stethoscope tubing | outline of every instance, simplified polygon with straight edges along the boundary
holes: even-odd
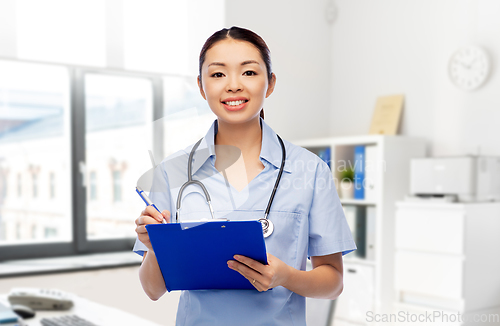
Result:
[[[283,142],[279,135],[277,135],[277,137],[280,143],[282,150],[282,158],[279,172],[272,192],[265,212],[264,218],[267,219],[267,217],[270,211],[271,205],[274,199],[275,194],[277,190],[284,168],[285,163],[286,153],[285,147]]]
[[[193,147],[190,153],[188,160],[188,181],[183,184],[179,190],[176,206],[176,222],[179,223],[180,221],[180,217],[181,201],[183,192],[186,187],[190,185],[196,185],[200,186],[204,193],[206,198],[207,203],[209,207],[212,218],[213,220],[215,218],[213,208],[211,204],[211,199],[208,191],[204,185],[201,181],[192,179],[192,162],[194,154],[203,139],[202,137]],[[270,210],[273,201],[282,176],[286,159],[286,151],[285,146],[280,136],[276,135],[280,143],[282,151],[282,158],[280,167],[276,181],[265,211],[264,220],[267,220]]]
[[[214,216],[213,208],[211,204],[211,198],[206,188],[202,182],[197,180],[192,180],[192,161],[194,153],[200,144],[203,139],[202,137],[194,146],[190,153],[189,157],[188,166],[188,181],[181,186],[177,200],[176,209],[176,222],[179,222],[181,205],[182,194],[185,188],[190,185],[193,184],[197,185],[201,187],[205,195],[207,203],[209,207],[211,214],[213,220]]]

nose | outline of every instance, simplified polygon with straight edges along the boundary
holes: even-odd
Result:
[[[242,90],[243,88],[243,87],[239,78],[237,77],[229,77],[227,80],[226,91],[229,92],[237,92]]]

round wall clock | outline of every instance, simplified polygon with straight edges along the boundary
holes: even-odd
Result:
[[[490,72],[490,61],[487,52],[482,48],[475,46],[467,46],[456,51],[451,57],[449,61],[449,76],[452,82],[458,87],[464,90],[474,90],[481,86],[486,80]]]

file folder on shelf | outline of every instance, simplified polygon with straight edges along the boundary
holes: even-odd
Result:
[[[378,172],[377,171],[378,166],[382,164],[382,163],[378,161],[377,154],[377,146],[373,145],[368,145],[370,146],[365,146],[365,150],[364,179],[363,183],[364,187],[364,199],[367,201],[372,201],[374,202],[378,200],[377,193],[377,182],[376,177]],[[383,165],[382,168],[386,168]]]
[[[376,231],[376,206],[368,206],[366,209],[366,253],[365,255],[367,260],[375,261],[375,253]]]
[[[365,183],[365,166],[364,168],[365,162],[365,146],[355,146],[354,151],[354,160],[355,164],[354,169],[354,199],[357,199],[361,200],[365,199],[365,193],[364,189]]]
[[[344,213],[352,235],[358,249],[356,251],[353,256],[349,257],[350,258],[354,256],[360,258],[365,258],[366,254],[366,248],[367,233],[366,235],[367,217],[366,215],[367,209],[365,206],[355,205],[346,205],[342,208],[344,209]]]
[[[251,283],[239,273],[227,267],[227,260],[234,260],[233,256],[237,254],[249,257],[267,265],[267,256],[261,223],[256,220],[252,221],[225,221],[189,222],[162,224],[151,224],[146,226],[154,251],[168,291],[179,290],[234,289],[255,289]]]

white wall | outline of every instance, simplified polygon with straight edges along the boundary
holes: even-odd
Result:
[[[331,106],[329,93],[331,88],[331,34],[332,26],[328,24],[325,18],[327,0],[319,0],[301,1],[297,0],[281,1],[257,0],[253,1],[235,0],[226,0],[226,26],[230,27],[234,25],[251,29],[262,37],[270,48],[272,54],[273,70],[277,76],[277,83],[275,91],[264,104],[266,120],[274,130],[284,138],[289,140],[323,136],[328,136]]]
[[[17,41],[15,37],[16,33],[15,18],[15,0],[3,0],[0,4],[0,57],[16,57],[17,53]]]
[[[332,69],[330,134],[334,136],[364,134],[368,132],[377,96],[404,93],[406,98],[401,131],[406,135],[426,137],[430,143],[430,155],[444,155],[477,154],[479,146],[482,154],[500,155],[500,129],[498,125],[500,121],[500,73],[497,68],[497,58],[500,52],[500,0],[381,0],[377,1],[363,0],[336,0],[339,15],[333,27],[332,40]],[[489,52],[493,67],[493,72],[486,84],[478,90],[471,92],[461,91],[450,82],[447,73],[448,60],[455,50],[469,44],[481,46]]]

